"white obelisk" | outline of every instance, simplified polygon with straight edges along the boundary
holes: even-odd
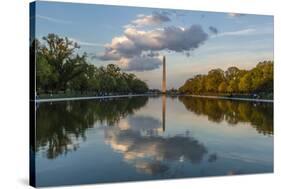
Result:
[[[166,60],[164,55],[163,57],[163,71],[162,86],[162,93],[165,94],[166,94]]]

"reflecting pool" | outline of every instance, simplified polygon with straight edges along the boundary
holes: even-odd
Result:
[[[273,103],[237,101],[189,97],[173,97],[160,96],[158,97],[136,97],[71,101],[53,102],[46,102],[37,104],[36,113],[36,185],[43,186],[86,184],[123,181],[129,181],[214,176],[261,173],[273,172]]]

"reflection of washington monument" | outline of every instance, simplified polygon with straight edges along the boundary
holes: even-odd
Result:
[[[162,127],[164,133],[165,130],[165,125],[166,109],[166,60],[164,55],[163,58],[163,70],[162,85],[162,94],[163,92],[162,97]]]
[[[162,95],[162,129],[164,133],[165,130],[165,125],[166,111],[166,95],[164,95],[166,94]]]

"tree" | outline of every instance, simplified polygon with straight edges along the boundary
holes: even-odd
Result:
[[[253,81],[252,85],[254,91],[258,92],[263,91],[272,91],[273,89],[273,62],[267,61],[263,61],[265,62],[261,62],[251,71],[252,73]]]
[[[60,37],[55,34],[48,34],[47,36],[42,38],[44,42],[40,44],[38,40],[33,41],[30,47],[30,53],[31,57],[36,57],[36,90],[45,93],[58,93],[61,91],[70,91],[74,92],[79,91],[82,93],[86,92],[111,93],[116,92],[121,93],[130,92],[139,93],[146,92],[148,88],[147,84],[143,81],[139,79],[133,74],[128,74],[124,72],[115,64],[109,64],[105,67],[102,66],[98,68],[87,62],[87,56],[84,52],[82,55],[75,52],[79,47],[78,44],[70,40],[66,37]]]
[[[39,95],[41,92],[46,93],[51,89],[57,81],[58,79],[58,77],[52,66],[48,63],[48,61],[44,58],[39,50],[39,49],[41,45],[39,41],[40,40],[35,39],[32,43],[30,49],[30,54],[31,58],[35,57],[36,71],[36,91],[37,91]]]
[[[229,67],[225,72],[225,77],[227,81],[239,79],[240,70],[236,67]]]
[[[87,71],[89,79],[88,77],[88,88],[87,90],[94,92],[99,92],[100,90],[100,81],[98,77],[98,68],[97,68],[93,65],[88,65],[88,71]]]
[[[37,92],[41,92],[42,91],[47,92],[49,88],[51,88],[53,82],[54,84],[57,80],[57,76],[50,65],[48,63],[43,57],[39,56],[38,55],[36,62],[37,62],[36,67],[36,78]]]
[[[242,70],[235,67],[230,67],[224,72],[220,69],[214,69],[209,71],[207,75],[197,75],[191,78],[187,79],[185,83],[179,88],[179,92],[182,93],[200,94],[209,93],[226,93],[224,92],[233,93],[266,93],[270,96],[274,95],[273,94],[273,61],[264,61],[258,63],[253,69],[249,70]]]
[[[218,88],[218,91],[221,93],[225,93],[227,90],[227,84],[224,80],[223,82],[221,82]]]
[[[121,77],[120,77],[116,79],[116,85],[118,86],[117,91],[122,93],[127,92],[129,91],[129,87],[125,79]]]
[[[227,88],[227,92],[231,93],[236,92],[240,91],[239,90],[239,86],[238,88],[239,83],[239,79],[232,79],[234,80],[230,80],[228,85]]]
[[[102,92],[106,92],[107,93],[112,92],[117,88],[116,85],[116,80],[114,79],[115,78],[107,74],[106,74],[100,77],[100,88]]]
[[[240,80],[239,85],[239,90],[242,92],[250,92],[252,89],[252,78],[251,73],[249,73],[245,74]]]
[[[42,56],[53,68],[53,70],[58,77],[58,81],[56,82],[55,91],[63,90],[64,91],[66,90],[66,86],[69,81],[83,72],[86,64],[86,55],[79,56],[78,54],[74,55],[74,51],[79,48],[78,44],[71,41],[66,37],[64,38],[58,36],[54,34],[48,34],[48,36],[42,38],[45,42],[44,45],[39,46],[38,51],[38,55]]]
[[[109,64],[108,66],[107,64],[106,71],[109,75],[110,75],[114,77],[119,77],[120,75],[120,73],[121,69],[117,66],[113,64]]]
[[[217,92],[218,88],[218,86],[223,80],[224,82],[224,74],[223,70],[219,69],[212,69],[214,70],[209,71],[206,79],[206,90],[209,92]]]
[[[131,86],[131,90],[134,92],[139,93],[144,93],[148,91],[148,87],[146,83],[138,79],[134,79],[132,82]]]

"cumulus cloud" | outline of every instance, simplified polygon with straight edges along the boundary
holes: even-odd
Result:
[[[124,70],[129,71],[144,71],[156,69],[160,67],[162,65],[160,57],[155,57],[157,58],[146,56],[135,56],[135,57],[128,59],[130,58],[122,58],[119,62],[120,67]]]
[[[126,26],[127,27],[133,26],[137,27],[140,27],[154,25],[158,25],[167,22],[171,21],[167,13],[165,12],[153,12],[153,14],[151,15],[138,15],[136,19],[131,22],[132,23]]]
[[[150,57],[157,57],[158,56],[159,58],[160,54],[159,52],[155,52],[151,51],[146,54],[146,55]]]
[[[123,35],[124,36],[114,37],[111,42],[112,43],[106,44],[104,53],[95,56],[95,58],[98,58],[102,60],[114,60],[116,61],[127,70],[133,71],[140,71],[156,69],[160,66],[159,54],[158,51],[165,50],[177,52],[181,52],[185,54],[189,54],[193,50],[197,48],[207,40],[208,34],[204,32],[201,26],[197,25],[193,25],[188,28],[185,28],[172,26],[159,29],[149,30],[150,31],[139,30],[135,28],[126,28]]]
[[[214,34],[218,34],[218,29],[216,27],[212,26],[209,27],[210,32]]]
[[[189,51],[199,47],[199,45],[203,43],[207,38],[208,36],[203,30],[201,26],[197,25],[193,25],[189,28],[184,28],[172,26],[163,28],[164,29],[159,29],[148,31],[140,31],[133,28],[128,28],[130,29],[125,30],[124,34],[129,40],[133,41],[136,46],[143,51],[147,50],[158,51],[167,49],[168,50],[179,52]]]

